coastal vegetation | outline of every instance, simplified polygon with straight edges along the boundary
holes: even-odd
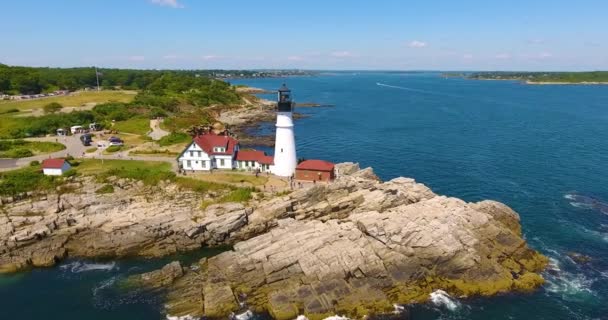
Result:
[[[9,113],[8,110],[14,110],[11,112],[27,111],[41,108],[50,103],[58,103],[65,107],[81,107],[90,104],[100,104],[112,102],[127,103],[131,102],[134,98],[137,92],[133,91],[80,91],[62,96],[47,97],[38,99],[20,100],[0,100],[0,114],[5,113]]]
[[[54,190],[64,182],[62,177],[47,176],[42,174],[40,164],[35,164],[35,165],[15,170],[4,172],[0,172],[0,196],[14,196],[29,192],[37,192]]]
[[[27,141],[23,140],[0,140],[0,158],[18,158],[27,157],[40,154],[50,153],[66,149],[64,145],[59,143],[53,142]]]
[[[0,138],[20,138],[53,134],[59,128],[68,128],[74,125],[87,126],[91,123],[96,123],[103,128],[144,136],[150,130],[149,119],[161,117],[166,118],[163,127],[174,133],[160,141],[161,147],[186,141],[189,137],[184,133],[193,126],[208,124],[214,121],[213,113],[205,109],[242,105],[242,94],[227,82],[209,77],[209,73],[192,71],[123,70],[115,69],[107,70],[101,70],[105,89],[113,90],[77,92],[66,96],[58,96],[19,101],[0,101]],[[88,88],[93,85],[91,78],[96,81],[94,71],[90,68],[57,69],[51,68],[31,68],[0,66],[0,79],[3,84],[0,88],[0,92],[21,94],[53,91],[59,89],[75,90]],[[22,116],[13,116],[21,111],[29,111],[41,108],[41,113],[26,113]],[[65,113],[66,107],[80,107],[87,106],[89,108],[73,108]],[[138,91],[113,91],[116,89]]]
[[[529,83],[570,83],[574,84],[579,83],[608,83],[608,71],[594,71],[592,72],[477,72],[468,75],[466,78],[478,80],[514,80],[525,81]],[[449,76],[452,74],[446,74],[443,76]]]

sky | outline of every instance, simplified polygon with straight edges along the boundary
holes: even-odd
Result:
[[[69,0],[0,0],[0,63],[12,65],[69,67],[82,66],[158,69],[275,69],[281,68],[347,70],[527,70],[533,71],[588,70],[608,70],[608,0],[598,0],[311,0]]]

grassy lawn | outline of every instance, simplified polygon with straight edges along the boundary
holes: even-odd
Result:
[[[82,159],[76,168],[79,173],[86,175],[94,175],[101,174],[113,169],[128,170],[150,170],[171,172],[172,169],[169,163],[157,161],[146,161],[124,160],[111,160],[89,159]]]
[[[205,181],[224,184],[238,185],[257,186],[262,186],[268,181],[268,177],[261,175],[257,177],[254,175],[245,174],[228,172],[221,172],[215,171],[211,174],[205,173],[194,176],[195,179],[199,179]]]
[[[176,144],[180,144],[189,142],[193,139],[188,134],[184,133],[177,133],[173,132],[168,135],[161,138],[157,143],[161,146],[167,146]]]
[[[23,140],[0,140],[0,158],[19,158],[26,157],[43,154],[52,153],[66,149],[64,145],[59,143],[53,142],[25,141]]]
[[[130,157],[131,156],[140,156],[161,157],[177,157],[179,153],[170,151],[171,150],[166,149],[162,150],[154,149],[141,149],[139,150],[134,150],[129,152]]]
[[[42,108],[43,106],[53,102],[57,102],[65,107],[77,107],[82,106],[88,103],[104,103],[112,101],[121,102],[129,102],[133,100],[136,92],[132,91],[92,91],[90,92],[77,92],[67,96],[60,96],[29,100],[13,101],[0,101],[0,114],[12,109],[27,110]]]
[[[133,118],[128,120],[116,122],[112,127],[112,129],[122,132],[130,133],[134,134],[143,135],[147,134],[150,130],[150,120],[147,118]]]

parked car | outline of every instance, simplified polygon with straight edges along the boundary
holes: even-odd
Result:
[[[84,134],[80,136],[80,139],[83,145],[86,146],[90,146],[92,141],[92,138],[90,134]]]

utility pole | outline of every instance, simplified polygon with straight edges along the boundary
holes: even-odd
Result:
[[[96,66],[95,65],[95,70],[97,85],[97,91],[100,91],[99,77],[99,73]]]

